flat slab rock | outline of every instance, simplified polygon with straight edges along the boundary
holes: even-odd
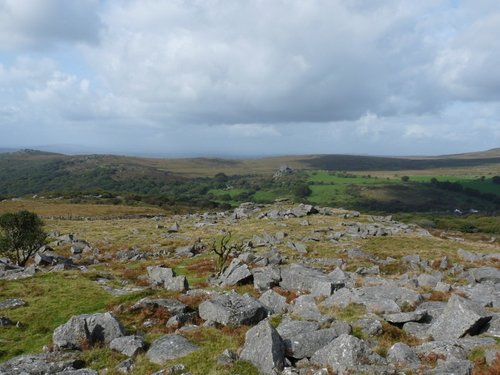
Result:
[[[199,347],[195,345],[182,336],[173,334],[161,337],[152,343],[146,354],[146,356],[152,363],[161,365],[167,361],[185,356],[199,349]]]

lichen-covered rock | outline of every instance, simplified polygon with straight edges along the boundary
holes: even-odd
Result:
[[[199,347],[195,345],[182,336],[174,334],[162,336],[151,344],[151,346],[145,355],[152,363],[161,365],[167,361],[170,360],[182,357],[199,349]]]
[[[74,316],[66,323],[56,328],[53,334],[53,342],[55,347],[59,349],[81,349],[87,345],[93,345],[100,343],[109,344],[113,339],[124,336],[125,332],[119,321],[110,313],[97,313],[95,314],[86,314]]]
[[[262,320],[267,316],[268,312],[264,305],[252,297],[247,294],[241,295],[233,291],[212,298],[200,304],[199,309],[199,315],[204,320],[219,323],[223,325],[232,325],[236,326],[244,324],[252,325],[257,323]]]
[[[278,266],[266,266],[264,267],[255,268],[251,271],[253,275],[254,287],[260,291],[264,291],[268,290],[273,287],[278,285],[281,279],[281,272]]]
[[[329,344],[318,350],[311,358],[311,363],[320,366],[330,366],[334,372],[341,374],[347,373],[349,370],[356,371],[357,366],[361,364],[385,364],[385,360],[377,354],[373,352],[365,342],[351,335],[343,334],[329,343]]]
[[[261,374],[272,375],[278,374],[283,370],[285,362],[285,349],[281,337],[274,328],[270,325],[268,321],[263,321],[249,330],[245,336],[245,343],[240,354],[240,358],[248,361],[258,368]]]

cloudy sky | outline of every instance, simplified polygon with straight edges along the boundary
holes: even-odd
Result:
[[[0,147],[37,147],[58,145],[59,149],[92,152],[132,153],[183,156],[190,155],[251,156],[281,154],[336,153],[391,155],[441,154],[479,150],[500,147],[500,3],[495,0],[124,0],[0,0]]]

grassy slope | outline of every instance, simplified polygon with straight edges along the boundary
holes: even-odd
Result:
[[[9,328],[2,332],[2,340],[7,340],[8,345],[0,345],[0,362],[19,353],[40,351],[43,345],[50,344],[52,331],[72,315],[91,312],[110,310],[119,305],[125,307],[117,310],[119,317],[130,331],[142,330],[142,318],[127,312],[127,307],[146,294],[152,297],[176,297],[171,293],[158,290],[116,298],[107,294],[93,281],[102,276],[113,277],[117,286],[125,279],[132,285],[141,283],[140,276],[146,274],[146,266],[153,264],[164,264],[187,276],[192,286],[202,286],[213,269],[209,266],[214,259],[212,253],[197,257],[185,259],[164,258],[133,262],[111,261],[91,267],[89,272],[83,273],[76,271],[39,275],[32,279],[21,281],[0,281],[0,299],[18,297],[25,299],[29,305],[6,313],[12,320],[19,320],[26,325],[21,329]],[[88,240],[104,254],[112,254],[120,249],[137,248],[144,250],[162,249],[171,250],[189,244],[192,240],[163,238],[164,229],[156,229],[156,221],[148,219],[82,221],[48,219],[46,223],[46,230],[57,230],[63,233],[75,233],[77,237]],[[390,256],[397,258],[409,254],[417,253],[426,259],[432,260],[445,255],[456,262],[456,249],[461,248],[482,253],[498,252],[498,245],[468,240],[468,236],[460,243],[436,237],[417,237],[410,235],[399,235],[392,237],[358,239],[354,240],[344,239],[338,244],[327,241],[308,243],[308,258],[330,257],[345,258],[344,249],[358,245],[366,251],[381,257]],[[332,216],[312,216],[308,218],[311,226],[303,226],[300,218],[286,220],[286,227],[282,226],[283,222],[251,219],[232,225],[221,222],[215,226],[198,228],[190,218],[167,217],[162,223],[166,226],[179,220],[182,235],[188,235],[191,239],[200,238],[203,243],[210,244],[220,233],[221,229],[231,230],[236,239],[249,239],[256,234],[287,231],[290,240],[298,240],[310,234],[313,229],[330,228],[340,231],[344,220],[340,217],[343,211],[339,210]],[[256,374],[255,369],[242,361],[230,370],[216,366],[216,358],[226,348],[236,349],[242,344],[246,327],[238,330],[218,330],[211,328],[202,328],[187,336],[201,345],[202,350],[181,360],[193,374]],[[111,369],[125,358],[102,347],[85,352],[84,357],[90,366],[97,369],[107,367]],[[137,366],[133,374],[151,373],[159,367],[149,364],[142,354],[137,360]],[[277,247],[293,262],[297,256],[286,245],[286,241]],[[52,211],[55,215],[64,215],[66,207],[55,202]],[[146,338],[149,343],[161,334],[162,330],[146,332]],[[349,259],[349,270],[353,270],[364,264]],[[397,269],[383,269],[382,272],[404,272],[404,265]],[[69,255],[68,247],[61,247],[56,250],[63,255]],[[75,211],[76,215],[84,215],[89,208],[82,205],[80,211]],[[256,293],[253,288],[239,287],[240,292]],[[370,222],[370,216],[362,216],[355,221]],[[113,214],[121,214],[121,207],[111,206],[118,210]],[[116,374],[112,369],[109,374]]]

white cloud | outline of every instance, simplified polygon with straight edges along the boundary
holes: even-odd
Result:
[[[320,0],[233,1],[229,0],[185,1],[130,0],[118,2],[91,0],[0,0],[0,118],[0,130],[26,129],[8,137],[23,140],[35,124],[39,132],[33,140],[74,137],[88,144],[101,144],[111,141],[129,150],[134,147],[181,150],[186,147],[205,151],[225,149],[232,152],[259,153],[343,152],[352,153],[422,153],[441,150],[444,141],[450,151],[495,147],[499,144],[500,102],[500,11],[496,0],[450,2],[443,0],[402,1]]]

